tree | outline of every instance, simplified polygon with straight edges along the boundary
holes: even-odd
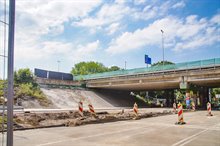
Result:
[[[111,66],[109,69],[109,71],[116,71],[121,69],[117,66]]]
[[[214,87],[213,92],[215,95],[217,94],[220,94],[220,88],[215,88]]]
[[[153,63],[152,66],[158,66],[163,65],[163,61],[158,61],[157,63]],[[168,61],[164,61],[164,65],[175,64],[172,62]]]
[[[34,81],[33,77],[33,73],[31,72],[29,68],[25,68],[23,69],[19,69],[19,70],[14,72],[14,80],[16,84],[27,83],[33,83]]]
[[[91,61],[89,62],[82,62],[75,64],[76,65],[72,68],[71,73],[74,75],[86,75],[90,74],[99,73],[110,71],[112,71],[119,70],[120,68],[116,66],[113,66],[110,68],[105,67],[102,63]]]

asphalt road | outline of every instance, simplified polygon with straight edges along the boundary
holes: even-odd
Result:
[[[137,120],[124,121],[100,124],[95,124],[87,125],[76,127],[64,127],[19,131],[14,131],[14,146],[220,146],[220,111],[214,111],[212,117],[206,116],[206,111],[198,111],[196,112],[184,113],[184,121],[187,123],[184,125],[177,125],[173,124],[177,121],[177,115],[170,115]]]

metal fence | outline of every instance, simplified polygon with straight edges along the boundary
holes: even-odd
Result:
[[[73,79],[73,75],[71,74],[59,72],[51,71],[44,70],[35,68],[34,71],[34,75],[37,77],[50,79],[61,80],[68,80],[72,81]]]
[[[167,65],[161,65],[142,68],[131,69],[125,70],[121,70],[109,72],[100,73],[87,75],[82,75],[74,76],[74,80],[85,80],[92,79],[103,78],[119,76],[132,75],[137,74],[141,74],[151,72],[156,72],[174,70],[184,70],[196,68],[201,68],[213,66],[219,66],[220,64],[220,58],[213,58],[215,59],[211,59],[205,60],[195,61],[180,63],[173,64]]]
[[[40,69],[36,69],[35,67],[34,71],[34,75],[41,78],[47,78],[48,74],[47,76],[48,71]]]

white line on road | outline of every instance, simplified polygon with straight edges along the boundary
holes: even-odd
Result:
[[[38,146],[45,146],[54,144],[68,141],[72,141],[77,140],[90,138],[95,137],[101,136],[114,134],[118,133],[127,132],[125,131],[130,131],[140,129],[144,130],[143,129],[143,128],[147,128],[150,126],[145,126],[143,127],[138,127],[130,129],[121,130],[112,132],[105,133],[93,135],[83,137],[75,138],[70,139],[70,138],[63,140],[52,142],[41,144],[35,145]]]
[[[126,129],[112,132],[104,133],[93,135],[81,137],[75,138],[73,138],[69,139],[71,138],[66,139],[53,142],[51,142],[35,145],[38,146],[46,146],[67,141],[71,141],[83,139],[90,138],[94,137],[107,135],[119,133],[135,130],[139,129],[148,128],[152,126],[167,126],[163,129],[171,127],[175,127],[178,125],[170,124],[153,123],[147,124],[149,125],[141,127],[137,127],[130,129]],[[218,125],[220,124],[217,124],[209,128],[204,128],[197,126],[191,126],[191,125],[188,127],[184,127],[186,128],[201,129],[205,129],[195,134],[180,141],[172,145],[173,146],[179,146],[181,143],[181,146],[183,146],[183,145],[188,143],[195,139],[197,136],[209,130],[214,130],[213,128]],[[126,123],[128,122],[121,124],[123,125],[132,124],[136,123],[137,124],[140,122],[132,122]],[[136,135],[140,134],[147,133],[145,132],[141,132]],[[215,130],[217,130],[216,128]]]
[[[188,137],[174,144],[172,146],[183,146],[184,144],[188,143],[188,141],[187,140],[189,140],[190,143],[190,139],[192,139],[197,136],[200,135],[201,133],[203,133],[209,130],[208,129],[199,132],[199,133],[197,133],[189,137]],[[182,143],[182,144],[181,143]],[[181,144],[181,145],[180,144]]]
[[[219,124],[217,124],[211,127],[201,131],[191,136],[181,140],[178,142],[172,145],[173,146],[183,146],[188,143],[192,141],[199,135],[209,130],[210,130],[217,125]]]

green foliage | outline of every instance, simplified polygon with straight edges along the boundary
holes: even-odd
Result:
[[[214,95],[219,94],[220,94],[220,88],[214,88],[213,91]]]
[[[184,102],[180,103],[182,104],[183,109],[186,109],[186,103]]]
[[[113,66],[109,68],[108,71],[116,71],[121,69],[117,66]]]
[[[163,65],[163,61],[158,61],[157,63],[153,63],[152,66],[162,66]],[[172,62],[168,61],[164,61],[164,65],[175,64]]]
[[[4,80],[0,80],[0,97],[4,95],[4,84],[5,84]]]
[[[178,101],[184,101],[184,99],[185,93],[181,90],[175,90],[174,93],[177,100]]]
[[[26,68],[24,69],[19,69],[19,70],[14,72],[14,78],[15,84],[32,83],[34,82],[32,71],[31,73],[30,69]]]
[[[28,83],[24,84],[20,84],[16,93],[16,97],[19,98],[23,98],[25,96],[29,96],[35,98],[39,100],[45,100],[46,98],[46,97],[43,93],[39,88],[40,87],[34,87],[31,83]]]
[[[4,120],[2,116],[0,116],[0,124],[5,123],[7,123],[7,117],[5,115]]]
[[[33,94],[33,89],[32,91],[33,87],[33,85],[31,83],[28,83],[24,84],[20,84],[18,89],[16,93],[16,97],[21,98],[24,96],[32,96]]]
[[[40,89],[35,81],[33,77],[33,74],[30,69],[26,68],[24,69],[19,69],[19,70],[14,72],[14,80],[16,88],[15,93],[15,97],[16,99],[21,98],[28,97],[26,96],[34,98],[40,101],[46,101],[46,97]]]
[[[115,66],[113,66],[110,68],[105,67],[102,63],[91,61],[89,62],[82,62],[75,64],[76,65],[72,68],[71,73],[74,75],[86,75],[90,74],[99,73],[110,71],[115,71],[120,69],[119,67]]]
[[[14,72],[14,82],[15,86],[14,90],[15,96],[15,100],[19,99],[17,98],[23,99],[25,97],[29,97],[37,99],[42,105],[49,102],[46,97],[40,89],[38,85],[35,81],[33,77],[33,73],[27,68],[23,69],[19,69],[19,70]],[[3,96],[4,92],[4,81],[2,80],[0,80],[0,97]],[[2,99],[0,99],[0,103],[3,103]]]

